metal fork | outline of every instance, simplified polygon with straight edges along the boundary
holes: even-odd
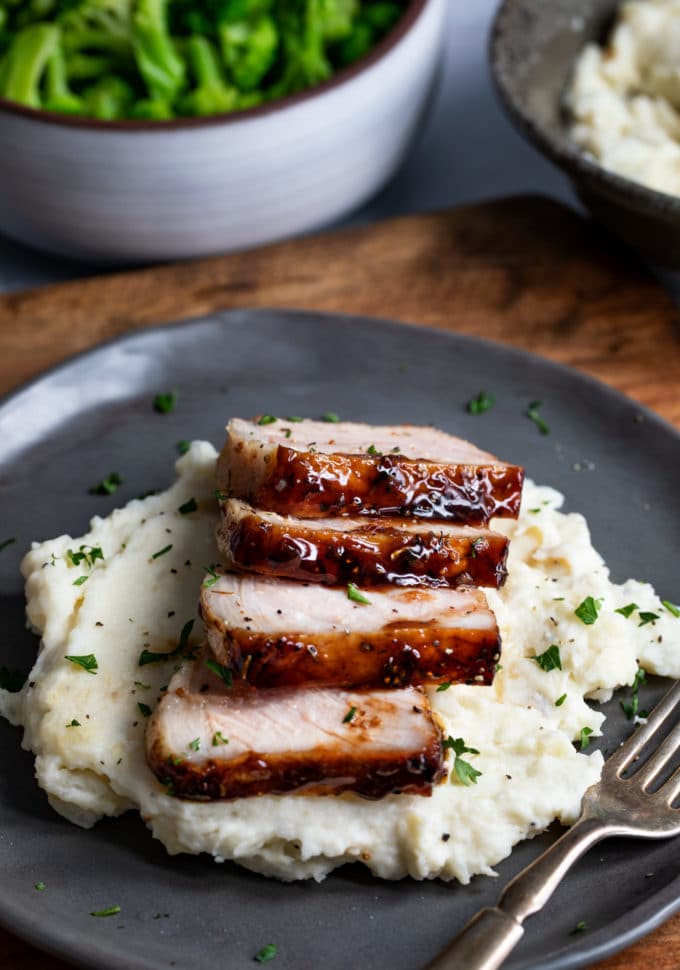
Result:
[[[600,781],[585,792],[581,816],[575,825],[509,883],[496,906],[483,909],[472,919],[454,941],[427,966],[426,970],[495,970],[499,968],[524,934],[523,921],[540,910],[546,904],[569,869],[591,846],[610,836],[665,838],[680,834],[680,810],[672,805],[680,795],[680,767],[655,792],[649,790],[672,758],[680,749],[680,681],[655,706],[648,719],[605,763]],[[642,766],[624,779],[621,775],[640,758],[640,753],[649,742],[658,746]],[[672,723],[671,730],[659,744],[660,737]]]

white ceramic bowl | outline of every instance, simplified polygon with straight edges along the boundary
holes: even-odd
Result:
[[[279,102],[234,115],[166,122],[100,122],[27,109],[0,99],[0,232],[44,250],[92,261],[140,261],[184,258],[249,247],[312,229],[347,213],[377,191],[396,170],[418,125],[436,76],[447,0],[412,0],[399,25],[362,61],[340,73],[325,84]]]

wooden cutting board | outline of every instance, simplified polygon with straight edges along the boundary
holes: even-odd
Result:
[[[325,310],[393,318],[501,341],[577,367],[622,390],[680,428],[680,316],[668,296],[646,272],[577,214],[552,201],[534,197],[519,197],[436,214],[407,217],[348,231],[304,238],[244,253],[99,277],[0,297],[0,394],[70,355],[102,341],[145,326],[230,308],[262,306]],[[597,970],[676,970],[680,965],[680,915],[639,944],[599,965]],[[0,930],[0,970],[60,970],[64,965]]]

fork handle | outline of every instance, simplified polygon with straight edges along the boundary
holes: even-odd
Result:
[[[459,936],[428,965],[426,970],[497,970],[523,936],[523,920],[541,909],[549,899],[568,870],[591,846],[614,832],[613,828],[597,818],[582,818],[508,884],[497,907],[483,909],[468,923]]]

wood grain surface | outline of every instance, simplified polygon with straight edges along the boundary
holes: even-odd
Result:
[[[576,367],[620,389],[680,428],[680,318],[670,299],[647,273],[577,214],[545,198],[521,197],[430,215],[419,215],[338,233],[309,237],[248,252],[201,261],[110,275],[0,297],[0,392],[5,392],[67,356],[102,341],[145,326],[229,308],[267,306],[357,313],[419,323],[504,342]],[[597,970],[677,970],[680,966],[680,919],[679,915],[637,945],[597,965]],[[66,966],[0,930],[0,970],[61,970]]]

